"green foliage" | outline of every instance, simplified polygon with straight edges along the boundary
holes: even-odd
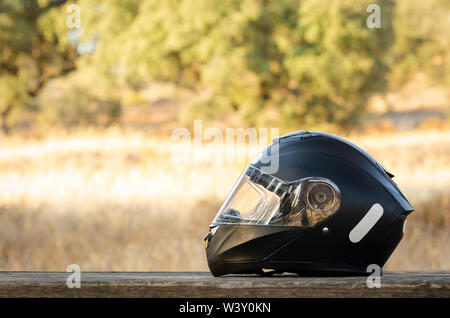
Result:
[[[450,2],[447,0],[430,0],[426,1],[418,0],[398,0],[397,8],[394,21],[396,37],[396,41],[389,55],[391,69],[390,80],[392,84],[398,86],[405,83],[414,73],[421,72],[428,74],[430,79],[438,83],[450,85]]]
[[[86,37],[92,37],[95,31],[105,35],[92,55],[86,58],[84,62],[101,66],[103,71],[113,73],[119,82],[134,85],[153,79],[167,80],[198,89],[207,89],[210,94],[198,100],[185,111],[184,118],[195,116],[223,118],[226,114],[235,113],[246,124],[264,123],[262,115],[266,109],[278,109],[282,121],[293,126],[306,125],[327,121],[342,125],[354,124],[362,110],[368,95],[383,88],[386,69],[384,59],[392,39],[391,14],[393,4],[389,1],[380,1],[384,11],[382,29],[367,29],[366,24],[366,1],[334,0],[330,1],[254,0],[241,1],[203,0],[174,0],[164,1],[148,0],[139,5],[134,1],[131,9],[126,10],[123,18],[114,19],[114,39],[110,35],[111,19],[122,7],[122,2],[115,1],[102,6],[102,10],[95,12],[86,8],[97,5],[91,1],[81,2],[83,12],[89,11],[88,21],[96,21],[86,27]]]
[[[51,23],[56,11],[60,12],[63,1],[23,1],[3,0],[0,4],[0,41],[1,45],[0,60],[0,90],[1,94],[0,103],[0,124],[3,131],[9,131],[9,117],[12,111],[18,108],[26,107],[32,98],[36,96],[48,80],[59,75],[74,69],[73,61],[75,57],[73,49],[59,45],[56,37],[50,36],[53,32],[56,25]]]
[[[106,124],[116,119],[120,111],[120,100],[131,103],[144,103],[129,93],[154,80],[172,82],[192,89],[198,97],[179,115],[187,125],[195,118],[239,125],[279,126],[287,129],[331,124],[346,128],[356,125],[369,96],[386,88],[388,79],[390,84],[401,85],[416,72],[425,70],[436,81],[450,83],[448,16],[450,8],[447,0],[381,0],[369,2],[381,5],[382,29],[369,29],[366,25],[368,1],[359,0],[166,0],[84,0],[72,1],[81,7],[81,29],[71,32],[66,25],[68,2],[55,0],[25,1],[4,0],[0,4],[0,118],[4,130],[12,109],[34,106],[42,122],[68,124]],[[53,77],[64,83],[66,94],[54,96],[43,89]],[[93,50],[81,52],[83,45],[89,45]],[[76,43],[68,40],[70,31]],[[62,76],[74,70],[75,76]]]
[[[40,100],[42,107],[39,118],[44,125],[53,125],[65,127],[88,126],[107,126],[115,122],[120,115],[120,103],[114,99],[101,99],[96,94],[86,90],[85,88],[75,85],[71,85],[63,95],[57,97],[53,97],[49,99],[44,97]]]
[[[84,126],[107,126],[115,122],[119,119],[121,112],[121,105],[119,97],[115,90],[115,86],[109,79],[99,75],[92,69],[86,68],[53,81],[43,90],[37,99],[38,111],[39,114],[38,119],[41,125],[46,125],[67,127]]]

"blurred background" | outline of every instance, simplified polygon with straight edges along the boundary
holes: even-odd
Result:
[[[400,0],[396,1],[318,0],[121,0],[99,1],[1,0],[0,10],[0,270],[65,270],[68,264],[79,264],[82,270],[207,270],[203,239],[210,223],[246,163],[218,163],[208,159],[198,163],[175,164],[171,158],[182,146],[170,137],[176,127],[193,128],[194,120],[202,120],[203,128],[279,128],[281,134],[302,129],[325,131],[343,136],[366,150],[395,175],[395,180],[417,210],[409,216],[405,237],[386,265],[386,270],[450,270],[450,2],[446,0]],[[367,28],[368,6],[373,2],[381,7],[381,28]],[[226,144],[226,149],[248,149],[245,142]],[[221,145],[212,145],[209,154],[220,150]]]

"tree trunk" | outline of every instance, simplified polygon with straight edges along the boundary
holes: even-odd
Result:
[[[0,112],[0,130],[5,134],[9,134],[10,130],[10,127],[8,122],[8,118],[10,113],[13,108],[13,104],[9,104],[5,109]]]

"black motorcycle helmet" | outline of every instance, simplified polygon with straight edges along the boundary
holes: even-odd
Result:
[[[359,147],[339,137],[327,133],[300,131],[277,138],[245,169],[212,223],[206,239],[206,256],[211,273],[215,276],[248,273],[267,274],[289,272],[301,275],[367,275],[367,267],[372,264],[382,267],[402,238],[407,215],[414,209],[393,181],[393,176],[371,156]]]

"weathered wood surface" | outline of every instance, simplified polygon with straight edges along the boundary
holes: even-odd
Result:
[[[385,273],[381,278],[381,288],[367,288],[366,277],[300,277],[292,275],[283,275],[270,277],[248,276],[230,276],[216,278],[205,272],[81,272],[81,288],[67,288],[66,281],[70,273],[62,272],[17,272],[8,271],[0,273],[0,297],[234,297],[354,297],[450,297],[450,272],[415,272]]]

